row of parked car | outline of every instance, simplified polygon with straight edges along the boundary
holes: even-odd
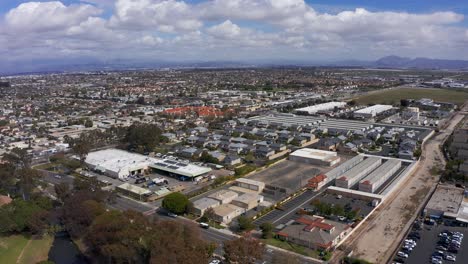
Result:
[[[405,262],[405,261],[416,246],[417,245],[416,240],[422,239],[421,238],[420,234],[418,231],[414,231],[409,234],[405,240],[401,249],[397,254],[397,258],[395,259],[394,264],[400,264]],[[417,230],[421,229],[419,225],[415,226],[417,227],[412,227]]]
[[[432,254],[431,259],[431,263],[436,264],[441,264],[445,260],[455,262],[456,260],[456,256],[461,246],[464,237],[463,233],[459,232],[453,232],[446,230],[439,234],[439,240],[436,247],[436,251]]]
[[[415,240],[413,239],[408,239],[410,238],[406,239],[405,240],[401,249],[397,254],[398,257],[403,258],[408,258],[410,253],[411,253],[416,246],[417,244]]]

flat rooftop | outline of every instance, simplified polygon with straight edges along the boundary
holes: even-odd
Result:
[[[219,206],[213,208],[215,214],[222,217],[227,216],[231,214],[236,211],[240,212],[244,209],[243,208],[230,204],[223,204]]]
[[[454,215],[458,214],[459,209],[464,197],[464,189],[449,185],[439,185],[432,196],[427,205],[426,208],[427,209],[442,211],[446,213]]]
[[[309,148],[302,148],[304,149],[299,149],[290,154],[290,156],[296,156],[300,157],[316,159],[323,160],[338,156],[336,152],[321,150]]]
[[[161,160],[157,160],[153,163],[149,165],[150,167],[164,171],[188,177],[196,177],[212,171],[212,169],[207,167],[198,166],[191,163],[180,162],[175,160],[169,159],[163,159]]]
[[[122,189],[133,193],[139,195],[144,195],[149,194],[152,192],[148,190],[135,185],[129,184],[130,183],[125,183],[123,184],[118,186],[119,189]]]
[[[131,171],[131,170],[140,169],[147,166],[152,163],[157,161],[157,159],[139,154],[135,153],[131,153],[123,150],[111,148],[112,149],[98,150],[100,151],[90,152],[87,156],[85,162],[88,164],[108,170],[118,172],[122,170],[126,170]]]

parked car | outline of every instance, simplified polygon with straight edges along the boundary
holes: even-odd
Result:
[[[397,253],[398,256],[404,258],[408,258],[408,254],[404,252],[400,251]]]
[[[456,256],[455,255],[447,254],[445,257],[446,260],[454,262],[456,261]]]
[[[438,250],[440,250],[447,251],[447,247],[443,246],[444,245],[440,245],[435,248]]]
[[[178,215],[171,212],[169,212],[166,214],[170,217],[176,218],[177,216]]]

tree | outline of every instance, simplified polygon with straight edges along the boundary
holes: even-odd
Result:
[[[19,181],[17,182],[18,188],[23,199],[23,200],[27,200],[30,196],[36,184],[35,184],[37,180],[38,179],[42,177],[42,173],[37,170],[29,168],[22,168],[16,172],[16,177],[17,177]]]
[[[178,214],[182,214],[186,212],[189,204],[189,201],[187,197],[183,194],[179,192],[175,192],[165,196],[162,202],[162,207],[173,213]]]
[[[62,182],[60,183],[55,185],[54,188],[57,198],[63,203],[68,195],[70,191],[70,188],[68,184],[64,182]]]
[[[4,154],[3,159],[4,161],[13,165],[17,170],[26,168],[30,168],[31,158],[32,157],[28,154],[26,149],[13,148],[9,153]]]
[[[240,238],[225,242],[224,247],[225,257],[228,263],[235,263],[252,264],[263,259],[264,249],[264,245],[257,240],[253,238],[249,237],[240,237]]]
[[[76,142],[72,149],[75,154],[78,155],[80,162],[81,165],[83,165],[85,160],[91,149],[91,145],[87,142],[83,141]]]
[[[215,158],[206,151],[203,151],[201,157],[200,156],[200,161],[208,163],[218,164],[219,163],[218,159]]]
[[[93,123],[90,119],[86,119],[86,121],[84,123],[85,127],[88,128],[93,127]]]
[[[32,200],[26,201],[20,199],[16,199],[10,204],[0,207],[0,220],[2,224],[0,226],[0,233],[23,232],[35,234],[39,234],[45,229],[48,224],[49,215],[49,211],[52,208],[50,199],[43,197],[34,197]]]
[[[152,228],[153,232],[149,236],[150,259],[148,263],[155,264],[165,264],[180,263],[189,264],[208,263],[210,257],[214,250],[215,246],[212,244],[207,243],[200,238],[199,230],[196,226],[192,225],[181,224],[173,221],[163,221],[155,224]]]
[[[143,97],[139,97],[136,102],[136,104],[139,104],[144,105],[145,103],[145,98]]]
[[[215,213],[213,208],[208,208],[204,213],[201,219],[203,223],[204,222],[209,222],[214,220],[215,218]]]
[[[147,231],[145,227],[150,225],[145,218],[131,213],[123,213],[116,211],[109,211],[97,216],[93,222],[84,238],[84,242],[95,255],[102,258],[101,262],[105,260],[110,263],[140,263],[146,254],[142,254],[147,250],[143,243],[142,238]]]
[[[251,152],[249,152],[244,158],[244,160],[248,163],[253,163],[256,159],[253,153]]]
[[[422,151],[420,147],[419,147],[415,149],[413,153],[414,157],[418,158],[422,155]]]
[[[95,218],[105,212],[104,206],[99,199],[92,193],[88,192],[84,190],[81,190],[74,193],[65,199],[62,209],[61,219],[66,229],[70,234],[74,238],[79,238],[86,234],[87,229],[93,222]]]
[[[262,238],[267,239],[272,237],[273,235],[273,228],[274,228],[272,224],[268,222],[264,222],[266,223],[261,224],[260,228],[262,231]]]
[[[252,224],[252,219],[248,217],[244,216],[240,216],[237,221],[238,221],[238,225],[240,230],[243,231],[249,231],[253,229],[254,227],[253,222]]]
[[[400,105],[403,107],[408,107],[410,103],[409,102],[407,99],[401,99],[400,101]]]
[[[162,142],[166,142],[167,138],[162,136],[162,131],[157,125],[151,124],[136,123],[130,126],[124,139],[125,142],[129,144],[129,149],[141,149],[144,151],[153,151],[155,147],[156,147]]]

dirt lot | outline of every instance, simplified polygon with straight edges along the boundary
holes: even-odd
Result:
[[[422,159],[415,172],[405,182],[402,189],[398,190],[382,204],[356,232],[351,235],[335,253],[331,263],[338,263],[341,258],[348,252],[353,251],[353,256],[365,259],[374,263],[384,263],[391,255],[393,251],[402,237],[405,229],[409,228],[408,224],[413,216],[418,213],[420,205],[428,198],[427,195],[435,186],[439,180],[439,176],[432,176],[430,170],[434,165],[442,169],[445,162],[439,147],[453,130],[456,124],[462,120],[463,114],[456,114],[452,120],[448,128],[443,130],[424,145]]]

